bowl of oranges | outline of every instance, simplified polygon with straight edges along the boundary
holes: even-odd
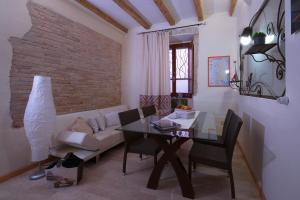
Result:
[[[178,105],[175,110],[189,111],[193,110],[192,109],[192,107],[187,105]]]
[[[193,111],[191,106],[184,105],[180,105],[176,107],[174,112],[175,114],[178,118],[189,119],[194,118],[195,114],[195,111]]]

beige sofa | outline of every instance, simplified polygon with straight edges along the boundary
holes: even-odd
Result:
[[[80,112],[62,115],[57,116],[56,132],[53,136],[52,142],[52,146],[50,150],[50,154],[56,157],[60,157],[61,158],[65,156],[68,152],[72,152],[79,157],[85,161],[86,161],[96,156],[96,162],[98,158],[98,155],[107,150],[123,142],[124,140],[122,132],[115,130],[118,126],[118,125],[106,127],[105,130],[97,132],[93,135],[97,141],[99,147],[97,151],[89,151],[75,147],[70,146],[63,143],[57,140],[58,134],[67,129],[72,123],[76,118],[80,117],[86,120],[97,117],[99,113],[103,115],[113,112],[121,112],[129,109],[126,105],[118,105],[120,106],[109,107],[109,108]]]

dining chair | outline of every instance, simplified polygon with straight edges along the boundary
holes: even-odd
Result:
[[[232,161],[233,153],[237,138],[241,127],[243,123],[240,117],[233,113],[230,119],[226,133],[226,137],[223,145],[216,145],[204,144],[200,142],[194,141],[194,142],[189,154],[189,163],[188,170],[189,176],[191,179],[192,167],[192,163],[198,163],[218,168],[222,169],[227,170],[230,180],[231,189],[231,193],[233,200],[235,197],[235,192],[234,181],[232,171]]]
[[[217,140],[201,139],[195,139],[193,140],[203,144],[213,145],[220,146],[224,146],[225,141],[226,139],[230,120],[234,112],[230,109],[228,109],[223,126],[222,133],[222,135],[221,136],[217,136]]]
[[[150,138],[144,138],[144,135],[141,133],[131,132],[127,131],[123,131],[124,134],[125,146],[123,161],[123,171],[124,175],[126,175],[126,171],[127,153],[135,153],[140,155],[140,158],[142,154],[155,156],[154,157],[154,165],[158,164],[157,163],[157,155],[160,151],[161,149],[157,143],[153,140]],[[138,109],[134,109],[122,112],[119,113],[119,117],[121,125],[124,126],[135,121],[140,120],[140,117]]]
[[[144,116],[144,117],[148,117],[148,116],[156,114],[156,110],[155,105],[152,105],[148,106],[142,107],[142,112]]]

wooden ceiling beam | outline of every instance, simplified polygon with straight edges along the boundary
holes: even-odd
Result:
[[[175,25],[176,23],[176,22],[170,11],[166,5],[163,1],[164,0],[154,0],[155,3],[170,25]]]
[[[201,0],[194,0],[194,4],[196,13],[198,18],[198,21],[203,21],[204,17],[203,18],[203,13]]]
[[[103,19],[107,22],[109,23],[120,30],[126,33],[128,32],[128,28],[127,28],[114,19],[104,12],[92,4],[90,3],[86,0],[76,0],[76,2],[77,2],[86,8],[91,11],[95,14]]]
[[[152,24],[139,13],[136,8],[132,5],[131,4],[128,0],[113,0],[116,4],[128,14],[134,19],[142,26],[146,29],[150,29],[150,28]]]
[[[231,0],[230,5],[229,15],[232,16],[233,16],[234,12],[237,2],[237,0]]]

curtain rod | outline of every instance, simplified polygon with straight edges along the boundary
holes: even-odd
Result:
[[[143,32],[138,33],[138,35],[142,34],[155,32],[162,31],[167,31],[176,29],[185,28],[189,27],[196,26],[206,25],[206,22],[202,23],[200,23],[189,25],[178,27],[163,29],[156,30]]]

